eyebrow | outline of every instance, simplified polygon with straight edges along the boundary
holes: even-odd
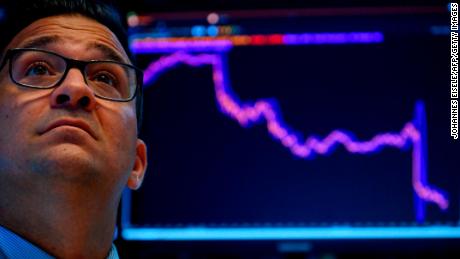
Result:
[[[41,48],[45,47],[50,44],[55,43],[59,41],[59,37],[57,36],[41,36],[43,37],[39,37],[26,42],[22,47],[23,48]]]
[[[95,48],[102,52],[109,60],[118,62],[123,63],[127,63],[126,59],[125,59],[117,52],[111,48],[105,45],[96,42],[92,42],[89,47],[91,48]]]

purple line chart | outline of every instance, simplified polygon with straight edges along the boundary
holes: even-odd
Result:
[[[399,133],[382,133],[375,136],[369,141],[356,141],[347,133],[337,130],[332,132],[322,140],[312,137],[302,142],[284,126],[282,120],[269,102],[263,100],[257,101],[253,104],[239,102],[237,96],[232,96],[231,87],[228,83],[228,76],[225,72],[223,61],[220,55],[212,54],[191,55],[181,52],[161,58],[148,66],[145,72],[145,85],[151,85],[158,75],[167,71],[182,63],[192,66],[213,65],[213,75],[216,97],[221,110],[231,118],[239,122],[241,126],[246,127],[250,124],[264,120],[270,135],[291,151],[293,155],[306,159],[310,158],[315,154],[328,154],[339,143],[345,146],[349,153],[365,154],[375,152],[383,147],[388,146],[398,148],[402,148],[410,143],[413,147],[413,153],[412,186],[417,196],[425,202],[433,203],[443,210],[447,210],[449,202],[443,194],[430,186],[426,182],[426,169],[422,155],[425,151],[421,142],[424,137],[420,129],[425,127],[423,122],[425,114],[423,101],[417,103],[414,122],[408,122]],[[424,219],[424,213],[421,207],[417,211],[417,218],[421,223]]]

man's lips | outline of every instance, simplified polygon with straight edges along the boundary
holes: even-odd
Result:
[[[70,126],[79,128],[83,130],[93,137],[94,139],[98,139],[97,138],[94,132],[89,125],[85,122],[81,120],[75,119],[60,119],[56,121],[55,121],[46,128],[41,134],[43,134],[61,126]]]

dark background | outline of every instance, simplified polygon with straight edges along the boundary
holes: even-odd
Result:
[[[389,0],[385,1],[381,0],[371,1],[362,0],[346,1],[335,0],[323,1],[315,0],[311,1],[299,0],[196,0],[192,1],[182,0],[140,0],[126,1],[116,0],[117,4],[125,10],[133,10],[140,13],[145,13],[149,12],[160,13],[199,11],[236,10],[283,9],[314,8],[354,7],[373,6],[375,7],[400,6],[446,6],[449,1],[395,1]]]

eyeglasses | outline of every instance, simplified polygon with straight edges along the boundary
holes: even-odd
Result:
[[[9,61],[9,74],[12,81],[21,86],[39,89],[47,89],[55,87],[61,84],[71,68],[78,68],[84,76],[85,83],[91,88],[97,97],[113,101],[125,102],[130,101],[135,97],[137,92],[141,91],[143,76],[142,71],[134,66],[114,61],[102,61],[98,60],[84,61],[76,60],[65,57],[53,52],[39,49],[27,48],[17,48],[8,50],[2,63],[0,69],[4,67],[7,61]]]

